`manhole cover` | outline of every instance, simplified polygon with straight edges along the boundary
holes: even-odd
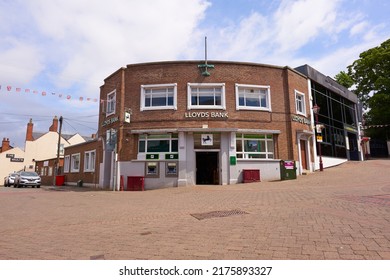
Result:
[[[201,213],[189,214],[199,220],[214,218],[226,217],[230,216],[239,215],[249,214],[247,212],[240,210],[236,209],[234,210],[216,211]]]

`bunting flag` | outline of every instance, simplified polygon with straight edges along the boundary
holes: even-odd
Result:
[[[23,93],[29,93],[31,92],[36,95],[41,94],[41,96],[48,96],[47,91],[41,91],[41,92],[37,90],[32,90],[28,88],[23,89],[20,87],[13,87],[12,85],[3,86],[5,91],[10,92]],[[58,98],[66,98],[66,100],[77,100],[77,99],[81,102],[85,101],[92,102],[98,102],[98,98],[85,98],[81,96],[76,99],[75,99],[70,95],[65,95],[61,93],[51,92],[51,96],[58,96]],[[3,87],[1,84],[0,87],[0,91],[2,91]]]
[[[383,125],[373,125],[363,126],[364,129],[373,128],[378,128],[389,127],[390,125],[390,124],[385,124]]]

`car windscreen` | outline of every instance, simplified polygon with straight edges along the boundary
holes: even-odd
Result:
[[[38,176],[38,174],[34,172],[22,172],[21,175],[24,176]]]

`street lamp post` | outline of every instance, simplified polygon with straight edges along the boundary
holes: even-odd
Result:
[[[316,124],[316,133],[317,131],[317,125],[319,124],[318,120],[318,116],[320,109],[320,108],[316,103],[313,107],[313,112],[315,116]],[[322,153],[321,150],[321,143],[316,141],[318,144],[319,161],[319,165],[320,171],[323,171]]]

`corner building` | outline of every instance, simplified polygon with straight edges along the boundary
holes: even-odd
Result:
[[[100,91],[99,137],[103,144],[103,152],[100,167],[99,185],[127,189],[127,176],[143,176],[146,189],[206,184],[211,185],[229,185],[243,182],[243,170],[260,170],[260,181],[281,180],[281,160],[295,160],[298,174],[314,171],[313,140],[314,142],[313,119],[308,88],[308,77],[291,68],[251,63],[212,61],[207,65],[199,61],[173,61],[126,65],[105,79]]]

